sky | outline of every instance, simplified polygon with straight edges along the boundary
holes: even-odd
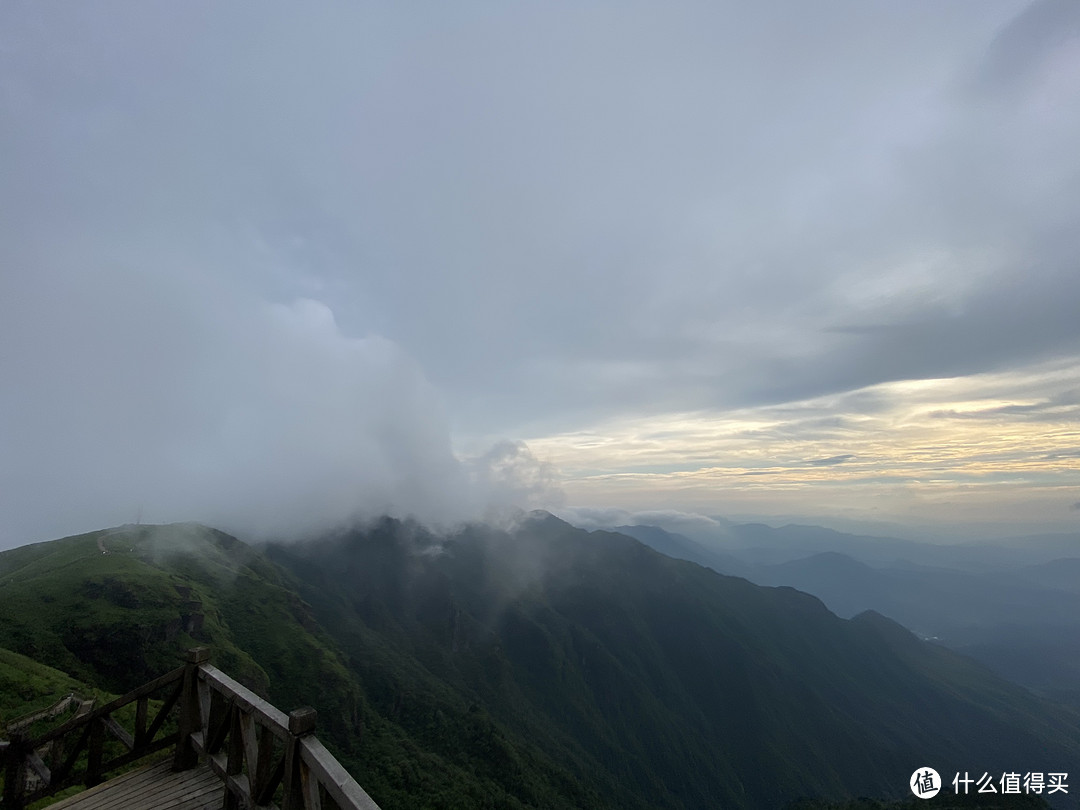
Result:
[[[0,549],[125,522],[199,520],[250,536],[293,536],[384,511],[440,525],[509,507],[670,512],[855,526],[917,527],[946,536],[1080,530],[1080,8],[1071,0],[480,3],[95,2],[11,1],[0,4]]]

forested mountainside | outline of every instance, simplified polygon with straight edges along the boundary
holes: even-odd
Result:
[[[660,554],[621,533],[584,532],[541,512],[506,530],[474,525],[440,536],[415,524],[388,519],[307,542],[253,548],[221,532],[195,525],[129,526],[0,553],[0,645],[109,691],[120,692],[176,665],[184,647],[207,643],[217,664],[285,709],[309,703],[320,711],[319,732],[382,807],[768,807],[807,797],[904,797],[912,770],[929,763],[939,771],[1066,770],[1080,758],[1080,719],[947,650],[924,642],[877,613],[840,620],[813,597],[789,588],[765,588]]]

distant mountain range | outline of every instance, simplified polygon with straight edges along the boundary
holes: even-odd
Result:
[[[209,644],[217,664],[286,709],[308,702],[320,711],[320,734],[382,807],[647,808],[779,807],[803,797],[905,797],[914,768],[930,764],[940,772],[1068,771],[1080,758],[1080,717],[1005,681],[974,661],[924,641],[875,611],[839,619],[816,598],[789,587],[764,587],[659,553],[624,533],[582,531],[545,513],[533,513],[509,531],[474,525],[440,536],[412,523],[387,519],[311,541],[252,548],[221,532],[195,525],[129,526],[0,553],[0,646],[110,691],[121,691],[173,666],[186,645]],[[699,554],[698,545],[653,534],[653,540]]]
[[[641,531],[656,536],[656,529],[681,543],[689,541],[707,552],[734,555],[740,563],[776,564],[825,552],[840,552],[874,565],[889,565],[907,560],[923,565],[974,571],[985,571],[1042,564],[1063,558],[1080,558],[1080,532],[1024,536],[984,542],[936,543],[883,536],[853,534],[819,526],[792,524],[775,527],[760,523],[740,524],[713,516],[707,524],[691,524],[693,528],[673,528],[665,523],[603,527],[621,531],[649,543]],[[676,521],[677,525],[687,526],[686,521]]]
[[[935,545],[895,539],[844,534],[820,527],[748,525],[726,526],[721,542],[713,536],[698,540],[654,526],[621,526],[617,529],[666,554],[764,585],[794,587],[819,597],[836,614],[847,619],[867,610],[878,611],[917,633],[985,662],[1001,675],[1080,709],[1080,535],[1049,535],[1020,538],[1000,544]]]

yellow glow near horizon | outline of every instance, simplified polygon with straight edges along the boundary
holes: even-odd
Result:
[[[774,510],[805,508],[899,515],[917,504],[962,515],[978,509],[1008,517],[1008,511],[1050,507],[1062,521],[1080,524],[1080,449],[1080,360],[1018,372],[945,379],[903,381],[801,402],[720,412],[681,413],[612,421],[584,431],[528,439],[532,451],[558,468],[568,499],[582,505],[664,505],[700,510],[760,507],[770,501]]]

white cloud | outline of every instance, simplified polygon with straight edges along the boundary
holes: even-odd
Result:
[[[389,512],[433,521],[470,517],[469,484],[451,448],[439,397],[410,358],[385,337],[345,337],[326,304],[308,299],[279,305],[241,296],[203,276],[170,276],[160,271],[112,272],[65,268],[22,278],[6,299],[0,335],[8,349],[0,365],[6,384],[0,396],[5,428],[0,519],[10,540],[24,541],[131,520],[140,512],[146,521],[201,520],[249,532],[287,535],[336,524],[360,514]]]
[[[91,6],[27,2],[0,5],[0,357],[0,462],[7,541],[151,513],[185,518],[259,512],[268,526],[294,515],[386,508],[440,514],[483,499],[449,449],[485,435],[528,437],[541,460],[559,437],[637,421],[640,437],[594,436],[590,470],[617,482],[627,502],[651,485],[677,501],[702,485],[716,431],[680,425],[685,415],[747,412],[739,430],[752,430],[762,408],[818,401],[818,425],[846,418],[841,401],[884,384],[1025,370],[1080,352],[1080,277],[1075,270],[1079,208],[1076,4],[1066,0],[872,4],[657,4],[488,7],[464,2],[436,10],[338,4],[313,8],[104,0]],[[857,472],[867,453],[842,442],[807,440],[790,451],[792,463],[853,453],[855,461],[823,472]],[[499,461],[516,483],[490,487],[539,504],[554,493],[516,459]],[[807,426],[770,415],[764,421],[795,434]],[[579,475],[553,450],[559,474]]]

